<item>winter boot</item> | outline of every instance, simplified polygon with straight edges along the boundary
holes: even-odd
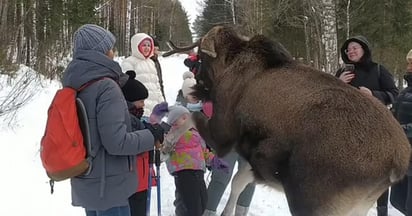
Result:
[[[237,205],[235,209],[235,216],[247,216],[249,209],[249,207],[241,206],[242,205]]]
[[[216,211],[214,211],[206,209],[203,214],[202,216],[217,216]]]
[[[377,209],[377,216],[388,216],[388,208],[385,206],[378,206]]]

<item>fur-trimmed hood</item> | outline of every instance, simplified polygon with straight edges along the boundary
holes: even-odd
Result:
[[[154,43],[152,37],[144,33],[138,33],[131,37],[131,44],[132,56],[133,56],[139,59],[146,59],[152,57],[154,54]],[[139,48],[140,43],[141,43],[145,40],[149,40],[151,43],[151,49],[150,53],[148,57],[144,57],[142,53],[140,52],[138,46]]]

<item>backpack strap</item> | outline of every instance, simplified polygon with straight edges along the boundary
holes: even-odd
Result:
[[[77,92],[80,92],[94,83],[101,80],[108,79],[108,78],[111,79],[108,77],[100,77],[102,78],[98,78],[87,82],[81,86],[80,87],[78,90],[77,88]]]
[[[89,163],[89,169],[82,176],[86,176],[90,173],[93,166],[92,161],[95,157],[97,153],[98,149],[94,151],[92,151],[91,147],[90,128],[88,120],[87,112],[84,104],[82,100],[78,97],[76,97],[76,105],[78,112],[77,111],[81,130],[84,137],[84,144],[86,148],[86,159]],[[77,93],[81,92],[83,90],[93,84],[101,80],[107,79],[110,77],[100,77],[102,78],[95,79],[88,82],[84,84],[78,89],[77,88]]]
[[[387,94],[385,95],[388,95],[390,102],[390,104],[393,104],[395,101],[395,97],[392,93],[388,91],[383,91]],[[378,80],[380,87],[381,85],[381,74],[382,74],[381,70],[381,66],[382,65],[378,64],[377,65]]]
[[[76,105],[79,122],[80,127],[83,135],[84,145],[86,149],[86,159],[89,163],[89,167],[88,170],[82,175],[86,176],[91,172],[92,166],[92,159],[96,156],[92,152],[91,146],[90,129],[88,118],[84,103],[83,102],[80,98],[76,98]]]

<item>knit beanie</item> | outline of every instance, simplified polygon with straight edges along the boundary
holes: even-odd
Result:
[[[138,101],[143,99],[147,99],[148,97],[148,91],[146,87],[139,81],[135,79],[136,75],[137,74],[133,71],[127,71],[126,74],[129,75],[129,78],[122,88],[122,91],[126,100],[130,102]]]
[[[75,52],[78,50],[94,50],[105,54],[113,48],[116,40],[113,34],[109,31],[99,26],[92,24],[85,24],[78,29],[74,34],[74,44],[73,51]]]
[[[185,98],[191,93],[194,91],[192,88],[196,83],[196,81],[192,72],[188,71],[183,73],[183,81],[184,79],[182,86],[181,91],[182,89],[183,97]]]
[[[406,57],[406,59],[407,61],[412,60],[412,48],[408,53]]]
[[[176,105],[175,106],[171,106],[168,108],[169,110],[167,118],[167,123],[170,125],[174,124],[183,114],[190,114],[190,111],[186,108],[182,106]]]

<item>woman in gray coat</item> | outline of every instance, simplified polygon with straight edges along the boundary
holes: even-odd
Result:
[[[87,216],[98,215],[129,216],[130,212],[128,201],[129,196],[136,191],[132,189],[137,187],[137,181],[135,167],[135,156],[140,153],[152,150],[158,137],[153,134],[161,134],[147,129],[131,132],[131,124],[127,105],[119,85],[122,73],[119,64],[113,60],[113,47],[116,39],[110,32],[97,25],[86,24],[75,31],[73,48],[74,56],[63,75],[63,86],[77,89],[84,84],[94,80],[98,80],[79,93],[78,97],[84,102],[90,127],[91,149],[90,155],[92,156],[91,171],[87,176],[80,176],[71,179],[72,205],[84,207]]]

